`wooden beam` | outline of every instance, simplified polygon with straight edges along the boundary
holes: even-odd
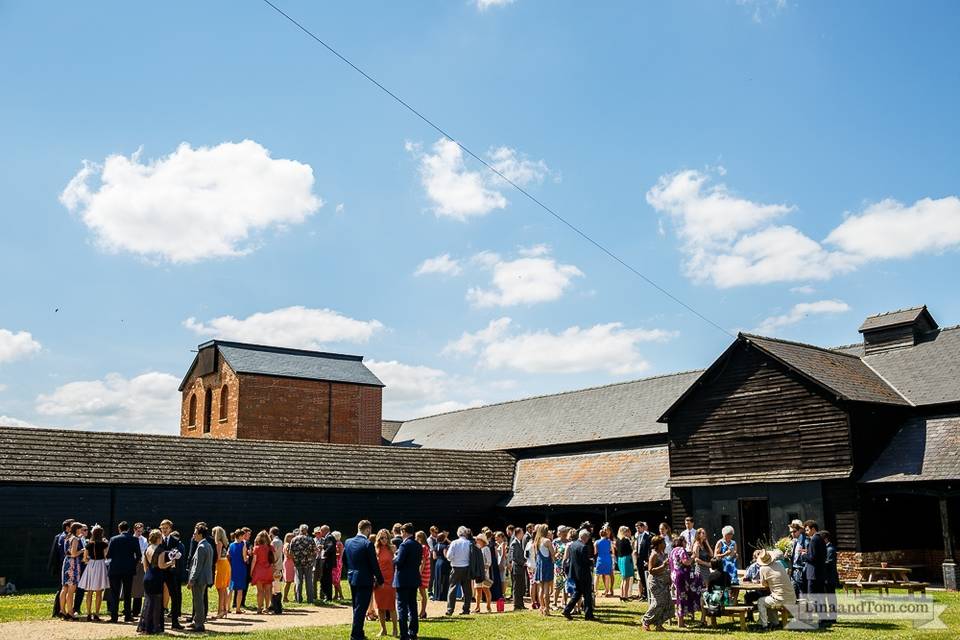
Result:
[[[940,513],[944,547],[945,561],[950,563],[954,558],[954,551],[949,521],[948,502],[946,496],[941,496],[939,499]]]

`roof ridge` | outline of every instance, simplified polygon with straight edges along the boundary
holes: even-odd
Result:
[[[443,412],[400,421],[404,424],[420,420],[492,407],[506,405],[538,399],[574,394],[641,382],[695,373],[702,373],[706,369],[693,369],[623,381],[616,382],[577,389],[568,390],[552,393],[542,394],[497,402]]]
[[[810,348],[834,355],[838,355],[853,358],[859,360],[863,359],[859,356],[834,350],[834,348],[829,348],[802,342],[783,339],[741,332],[741,335],[747,338],[766,340],[779,343]],[[855,344],[850,346],[856,346],[856,342]]]
[[[362,361],[364,356],[360,355],[339,353],[279,346],[216,339],[212,339],[197,346],[198,350],[212,345],[223,346],[293,355],[305,355],[338,359]]]
[[[13,431],[59,435],[66,433],[91,436],[118,437],[131,439],[148,437],[152,439],[172,440],[190,445],[214,442],[229,445],[260,445],[265,444],[270,445],[327,448],[342,452],[349,449],[368,450],[372,449],[438,452],[458,454],[477,453],[471,450],[447,449],[420,447],[397,447],[385,445],[292,441],[294,440],[274,440],[238,438],[210,438],[140,432],[84,430],[50,427],[31,427],[7,425],[0,424],[0,437],[8,430]],[[488,450],[480,453],[510,454],[502,450]]]
[[[866,320],[867,319],[876,318],[903,312],[910,311],[919,311],[926,308],[926,305],[920,305],[918,306],[909,307],[886,311],[871,315],[867,316]]]

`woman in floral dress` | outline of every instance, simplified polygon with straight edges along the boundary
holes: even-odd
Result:
[[[647,589],[649,605],[647,610],[642,619],[642,624],[644,631],[650,631],[652,624],[656,631],[664,631],[663,624],[673,616],[673,605],[670,595],[669,559],[665,551],[665,542],[661,536],[654,536],[651,540],[651,550],[647,564]]]
[[[566,575],[563,566],[566,548],[568,544],[569,528],[561,524],[557,529],[556,537],[553,542],[555,553],[555,571],[554,608],[561,608],[560,601],[562,596],[563,606],[565,607],[569,598],[565,587]]]
[[[693,559],[686,550],[682,539],[678,535],[673,542],[673,548],[670,554],[670,574],[674,595],[675,612],[679,628],[685,626],[685,616],[692,614],[700,609],[699,593],[695,587],[694,580],[695,569]]]

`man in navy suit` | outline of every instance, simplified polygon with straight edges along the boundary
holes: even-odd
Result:
[[[417,594],[422,580],[420,568],[423,557],[423,548],[414,538],[414,526],[410,523],[405,523],[401,529],[403,539],[393,560],[395,568],[392,586],[396,589],[397,597],[397,610],[399,619],[400,635],[400,640],[416,640],[418,633],[418,617]]]
[[[350,640],[360,640],[364,638],[363,630],[364,618],[372,596],[373,588],[384,583],[384,579],[378,563],[373,543],[368,540],[373,527],[369,520],[361,520],[358,524],[358,534],[346,541],[342,553],[343,567],[347,572],[348,581],[350,585],[353,611],[353,621]]]
[[[111,538],[108,545],[107,554],[109,561],[108,574],[110,585],[108,604],[111,622],[118,623],[119,611],[119,603],[122,592],[124,606],[124,621],[129,622],[133,620],[133,612],[131,606],[132,587],[137,565],[141,558],[141,550],[139,542],[131,533],[127,521],[121,521],[118,526],[119,534]]]
[[[826,545],[819,533],[818,523],[812,519],[804,522],[805,531],[808,537],[808,542],[804,556],[808,594],[820,594],[824,593],[826,551]]]

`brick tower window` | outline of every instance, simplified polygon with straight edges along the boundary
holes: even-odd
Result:
[[[192,427],[196,427],[197,409],[197,399],[196,394],[191,394],[189,405],[189,414],[188,425]]]
[[[203,433],[210,433],[211,428],[212,408],[212,390],[208,387],[205,393],[204,404]]]
[[[219,404],[219,421],[226,421],[228,414],[228,403],[229,393],[227,385],[223,385],[220,391]]]

